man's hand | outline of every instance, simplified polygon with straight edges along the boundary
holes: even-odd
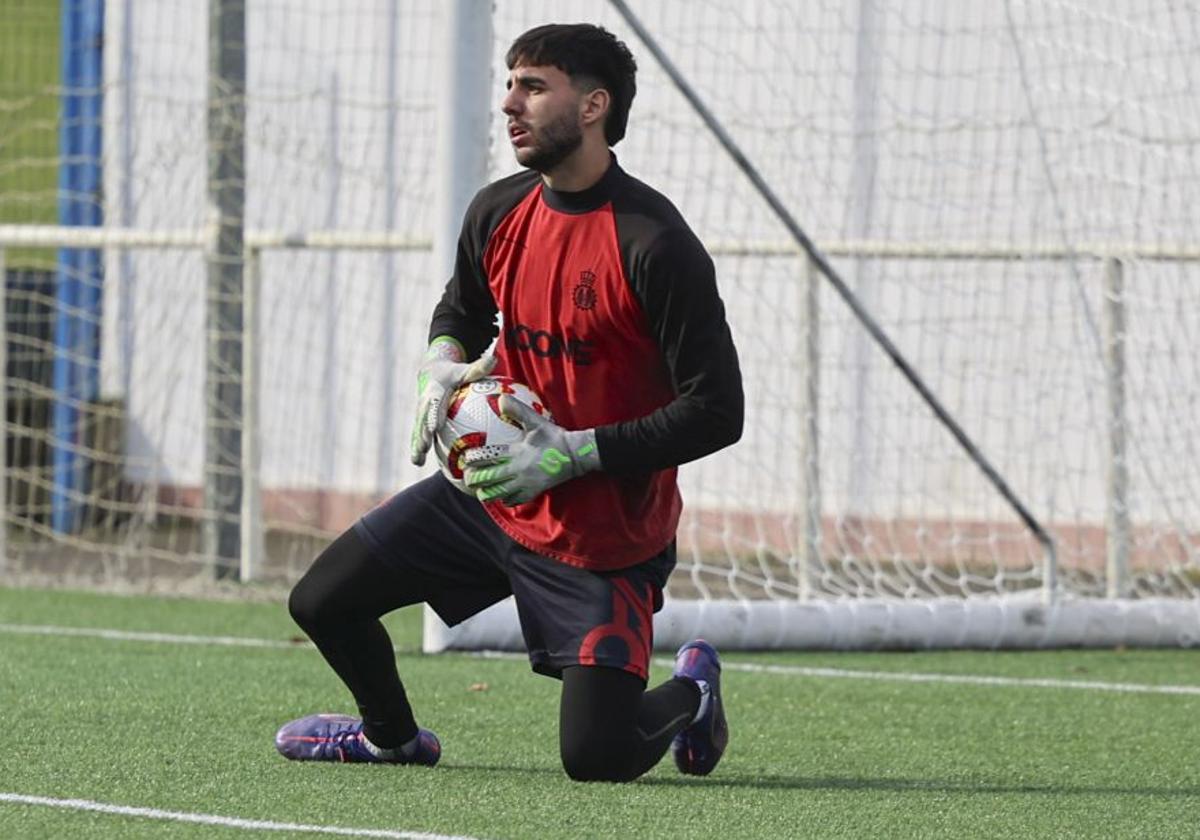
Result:
[[[524,429],[522,439],[512,444],[492,445],[469,450],[464,455],[464,482],[481,502],[500,500],[510,507],[530,501],[549,489],[570,479],[601,468],[594,430],[568,431],[539,415],[531,408],[509,395],[502,395],[498,403],[502,413],[518,423]]]
[[[418,371],[418,400],[411,440],[411,461],[418,466],[423,465],[437,429],[444,422],[449,407],[447,399],[457,388],[488,376],[495,367],[497,359],[493,354],[483,356],[469,364],[465,362],[465,351],[459,342],[447,336],[434,338]]]

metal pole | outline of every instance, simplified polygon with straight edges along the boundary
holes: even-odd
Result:
[[[800,600],[808,600],[812,594],[812,578],[814,571],[820,567],[822,542],[819,450],[820,343],[819,338],[819,273],[811,260],[804,259],[805,271],[800,287],[799,347],[798,351],[803,379],[799,389],[801,397],[800,474],[802,482],[799,507],[803,542],[800,557],[801,568],[797,570],[798,596]]]
[[[318,482],[320,487],[335,487],[338,456],[338,435],[344,410],[337,397],[339,374],[344,364],[342,355],[339,324],[343,296],[339,294],[339,249],[333,249],[326,254],[327,264],[323,295],[325,303],[322,319],[322,359],[319,374],[322,391],[327,395],[322,406]],[[329,189],[325,211],[326,229],[336,229],[342,174],[340,166],[340,79],[336,71],[330,74],[326,165]],[[386,356],[382,366],[384,382],[392,380],[395,374],[390,358]],[[391,406],[385,402],[383,410],[384,428],[393,432],[396,427],[390,417]],[[385,332],[395,320],[386,308],[383,320]],[[255,337],[260,336],[260,324],[256,318],[250,322]],[[260,275],[256,273],[254,280],[254,294],[259,294]],[[386,272],[384,281],[391,285],[391,272]],[[258,269],[258,257],[256,253],[254,266]],[[381,435],[381,440],[396,436]],[[253,370],[252,375],[258,375],[259,371]],[[388,206],[393,205],[389,195]]]
[[[638,36],[744,174],[800,247],[828,281],[926,404],[1040,543],[1043,549],[1043,597],[1048,603],[1055,597],[1057,564],[1053,540],[990,462],[946,409],[828,261],[812,242],[789,211],[652,36],[623,0],[609,0]]]
[[[240,523],[243,488],[242,432],[243,351],[244,165],[245,101],[245,0],[209,0],[208,163],[208,198],[215,227],[207,255],[207,305],[206,420],[204,552],[214,565],[215,577],[232,576],[240,563]]]
[[[1108,421],[1106,525],[1107,530],[1106,593],[1110,599],[1129,596],[1128,582],[1131,535],[1128,488],[1127,425],[1125,412],[1126,392],[1126,315],[1123,288],[1123,264],[1120,259],[1112,257],[1105,260],[1105,349],[1107,373]]]
[[[439,110],[436,166],[438,187],[435,208],[434,270],[440,287],[451,274],[464,213],[474,194],[486,181],[488,160],[487,151],[492,109],[491,74],[492,0],[453,0],[443,4],[445,19],[442,29],[442,64],[441,77],[447,106]]]
[[[241,434],[243,489],[240,513],[240,552],[239,579],[245,583],[259,577],[265,552],[261,488],[260,401],[261,273],[261,251],[255,248],[246,250],[245,279],[243,357],[242,430]]]
[[[121,24],[119,63],[120,91],[120,127],[116,133],[120,179],[117,200],[121,227],[127,229],[135,225],[134,181],[135,103],[134,23],[136,3],[125,3],[120,6]],[[122,249],[119,254],[119,305],[118,338],[121,394],[128,404],[134,384],[132,380],[133,358],[136,349],[136,320],[132,312],[136,300],[133,253],[128,249]]]
[[[379,313],[382,320],[381,354],[384,361],[380,368],[380,385],[381,421],[378,433],[378,452],[376,476],[376,487],[380,496],[394,492],[397,484],[396,429],[404,427],[396,418],[397,377],[409,374],[396,369],[398,330],[395,255],[389,250],[381,255],[382,300]],[[392,232],[396,225],[397,165],[398,148],[397,131],[400,80],[398,66],[399,52],[400,12],[397,0],[391,0],[388,9],[388,25],[385,91],[386,111],[383,158],[384,206],[384,230]],[[410,380],[406,377],[403,384],[408,385]]]
[[[440,287],[450,276],[453,270],[458,237],[465,211],[475,192],[486,182],[492,99],[492,0],[450,0],[442,3],[440,76],[446,96],[442,97],[437,122],[436,199],[434,225],[433,283]],[[448,629],[427,605],[424,609],[423,650],[433,652],[446,648]]]
[[[877,9],[877,0],[859,0],[853,85],[854,101],[849,199],[844,229],[847,239],[869,239],[872,228],[878,165],[878,135],[877,128],[882,67],[884,18]],[[849,336],[855,375],[846,377],[851,409],[851,451],[856,454],[850,459],[847,494],[851,510],[869,511],[878,484],[877,453],[880,447],[876,424],[879,414],[876,378],[875,353],[869,334],[857,330]],[[880,296],[878,269],[872,269],[869,258],[856,258],[853,267],[854,292],[867,308],[875,309]]]

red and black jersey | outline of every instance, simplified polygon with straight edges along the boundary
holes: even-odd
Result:
[[[601,180],[586,191],[567,193],[549,189],[536,172],[526,171],[490,184],[477,194],[465,216],[452,277],[434,313],[429,338],[447,334],[459,340],[473,359],[497,336],[496,313],[501,313],[497,371],[530,385],[541,396],[556,422],[567,429],[595,428],[602,470],[562,484],[526,504],[510,507],[497,502],[486,505],[489,514],[513,539],[533,550],[571,564],[598,570],[620,569],[656,555],[673,540],[681,508],[675,468],[730,444],[741,436],[743,397],[739,364],[716,285],[712,261],[675,207],[663,196],[623,171],[614,160]]]

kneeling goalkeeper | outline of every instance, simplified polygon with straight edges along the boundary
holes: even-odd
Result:
[[[276,735],[277,749],[291,759],[436,764],[441,754],[439,739],[418,725],[397,672],[392,644],[378,617],[396,608],[425,601],[451,626],[513,594],[533,670],[562,680],[560,751],[565,772],[576,780],[630,781],[653,767],[670,748],[680,772],[702,776],[713,771],[728,742],[717,651],[701,639],[682,646],[672,679],[647,691],[653,617],[675,560],[675,534],[682,506],[675,468],[736,442],[743,427],[743,397],[739,365],[709,256],[670,201],[621,169],[609,148],[623,138],[635,88],[635,62],[624,44],[600,27],[583,24],[539,26],[517,38],[506,55],[509,74],[502,106],[517,161],[525,170],[481,189],[464,217],[453,275],[432,317],[430,348],[418,375],[419,402],[412,449],[413,463],[423,464],[453,389],[495,371],[530,385],[547,403],[553,423],[504,396],[500,407],[524,428],[520,442],[471,450],[465,456],[468,497],[438,473],[414,484],[365,515],[323,552],[292,591],[288,608],[356,698],[360,716],[314,715],[287,723]]]

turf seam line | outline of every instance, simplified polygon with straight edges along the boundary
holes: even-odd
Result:
[[[24,635],[66,636],[95,638],[119,641],[134,641],[179,644],[187,644],[279,649],[311,647],[311,643],[306,640],[291,641],[232,636],[210,636],[138,631],[130,631],[102,628],[72,627],[48,625],[0,624],[0,632]]]
[[[846,669],[722,662],[722,670],[824,678],[876,680],[921,683],[931,683],[1010,687],[1056,688],[1113,692],[1182,695],[1200,696],[1200,686],[1180,685],[1161,685],[1041,678],[942,674],[911,672],[863,671]],[[674,661],[661,659],[656,664],[671,665]]]
[[[727,660],[722,663],[723,670],[775,675],[841,679],[857,679],[919,683],[1086,690],[1130,693],[1200,696],[1200,686],[1184,685],[1159,685],[1059,679],[871,671],[803,666],[769,665],[731,662]],[[24,635],[65,636],[95,638],[110,640],[278,649],[300,649],[312,647],[308,640],[286,641],[248,637],[195,635],[47,625],[27,625],[0,623],[0,632]],[[493,659],[525,659],[525,654],[508,652],[478,651],[470,655]],[[668,668],[673,666],[673,659],[657,658],[654,663]]]
[[[92,812],[121,816],[125,816],[262,831],[283,831],[355,837],[384,838],[391,840],[478,840],[465,835],[449,835],[399,830],[327,826],[221,816],[212,814],[185,812],[114,804],[82,799],[67,799],[0,792],[0,803],[7,803]]]

